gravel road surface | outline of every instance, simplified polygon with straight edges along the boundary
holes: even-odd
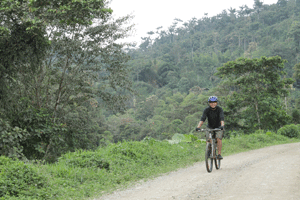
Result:
[[[259,199],[266,200],[283,200],[300,200],[300,143],[288,144],[273,146],[224,157],[221,164],[221,169],[216,170],[214,166],[212,173],[207,173],[204,162],[200,162],[190,167],[178,170],[159,177],[149,181],[143,182],[125,190],[121,191],[117,191],[112,194],[100,197],[98,200],[152,200],[156,199],[167,200],[182,200],[203,199],[212,200],[216,199],[221,200],[255,200]]]

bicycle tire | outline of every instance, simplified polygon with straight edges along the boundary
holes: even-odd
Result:
[[[215,166],[217,170],[220,169],[221,164],[221,160],[216,158],[214,158]],[[215,155],[218,155],[216,153],[216,149],[213,151],[215,151]]]
[[[211,152],[212,153],[211,149],[212,151],[211,144],[209,143],[207,143],[205,153],[205,159],[207,172],[211,173],[210,172],[212,171],[213,165],[213,160],[210,156]]]

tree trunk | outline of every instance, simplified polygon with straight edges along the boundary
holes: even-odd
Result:
[[[256,111],[257,119],[259,126],[259,130],[261,130],[261,125],[260,118],[258,110],[258,103],[256,99],[255,101],[255,107]]]
[[[285,95],[285,101],[286,113],[287,111],[287,97]]]
[[[192,58],[193,66],[195,67],[194,59],[193,54],[194,43],[192,41]]]
[[[63,87],[63,82],[65,78],[66,71],[69,65],[69,57],[67,57],[66,65],[65,66],[62,74],[61,79],[59,86],[58,93],[56,100],[55,107],[54,105],[53,120],[53,124],[55,123],[56,117],[56,113],[58,106],[60,102],[60,99]],[[49,151],[52,145],[52,136],[49,141],[49,144],[48,145],[43,159],[45,159],[49,153]]]

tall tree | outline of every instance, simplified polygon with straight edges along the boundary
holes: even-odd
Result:
[[[286,113],[282,112],[283,109],[279,100],[288,94],[287,88],[293,83],[293,79],[284,79],[280,77],[286,73],[283,70],[285,61],[278,56],[274,57],[262,57],[259,59],[254,59],[240,58],[234,61],[228,62],[218,69],[217,75],[223,79],[224,83],[230,87],[234,87],[236,91],[235,90],[231,96],[232,102],[237,108],[242,109],[250,128],[258,127],[259,129],[264,128],[268,129],[278,128],[286,122],[287,118]],[[284,119],[274,124],[272,124],[265,118],[272,119],[276,122],[277,118]],[[268,116],[274,111],[279,116]],[[252,112],[254,115],[250,116]]]
[[[300,88],[300,63],[296,64],[293,68],[294,72],[293,74],[293,78],[295,79],[295,87]]]
[[[98,0],[76,1],[69,0],[39,1],[19,1],[5,0],[0,3],[3,8],[0,12],[1,17],[5,19],[0,28],[1,32],[5,37],[0,37],[0,43],[5,45],[0,45],[0,55],[1,79],[3,86],[1,104],[1,117],[7,118],[11,122],[13,127],[17,126],[28,130],[29,134],[22,142],[25,154],[34,158],[45,157],[50,154],[58,155],[64,151],[79,148],[90,148],[96,145],[96,139],[95,134],[99,134],[99,123],[94,119],[98,117],[95,110],[98,104],[105,105],[116,112],[124,111],[128,94],[132,91],[126,62],[130,59],[122,49],[126,44],[116,43],[120,39],[126,37],[132,26],[124,26],[131,16],[127,16],[113,20],[111,11],[106,0]]]
[[[55,27],[59,30],[71,27],[83,28],[91,25],[94,18],[105,19],[112,14],[112,10],[107,7],[107,0],[91,0],[83,1],[61,0],[46,1],[46,0],[27,1],[19,0],[2,0],[1,2],[0,17],[2,21],[0,28],[0,75],[2,99],[7,87],[7,81],[13,81],[15,73],[23,70],[20,68],[26,68],[30,67],[34,69],[37,65],[35,64],[41,62],[41,61],[50,42],[46,30],[50,27]]]
[[[297,53],[299,52],[300,40],[300,22],[298,21],[294,21],[291,26],[290,30],[289,35],[293,37],[294,43],[295,48]]]

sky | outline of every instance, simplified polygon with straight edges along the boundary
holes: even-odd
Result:
[[[132,22],[135,26],[133,36],[128,37],[125,41],[128,42],[135,42],[138,44],[142,41],[140,37],[144,37],[148,36],[147,32],[151,31],[155,32],[157,27],[163,26],[162,30],[167,30],[167,28],[171,26],[175,18],[183,20],[183,22],[187,22],[193,18],[200,19],[203,17],[206,12],[208,17],[216,16],[216,15],[221,13],[224,9],[228,11],[230,7],[240,10],[239,6],[246,5],[250,8],[253,8],[254,0],[180,0],[146,0],[112,0],[110,6],[113,10],[113,16],[117,18],[123,16],[130,14],[134,15]],[[275,4],[279,0],[260,0],[267,4]]]

